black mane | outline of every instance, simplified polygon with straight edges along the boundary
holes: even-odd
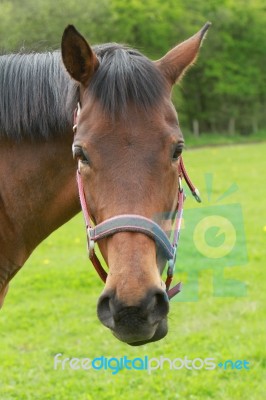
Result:
[[[56,52],[48,53],[13,54],[0,56],[0,136],[16,140],[27,138],[34,140],[45,140],[69,131],[73,118],[73,112],[77,103],[77,86],[69,77],[62,65],[60,53]]]
[[[68,75],[62,63],[60,52],[45,53],[13,54],[0,56],[0,137],[5,137],[15,140],[26,138],[33,140],[45,140],[68,132],[73,122],[73,113],[78,100],[78,86]],[[162,76],[157,70],[152,62],[135,50],[116,44],[108,44],[93,47],[100,62],[100,66],[91,81],[88,89],[92,95],[101,102],[103,109],[114,116],[118,113],[124,113],[126,107],[130,101],[146,110],[157,103],[162,94],[163,88]]]
[[[130,102],[146,110],[158,103],[162,95],[164,86],[163,77],[151,61],[136,50],[114,43],[107,44],[93,47],[94,50],[100,62],[100,66],[91,81],[88,89],[93,96],[100,101],[105,111],[106,111],[114,117],[118,114],[125,114],[126,108]]]

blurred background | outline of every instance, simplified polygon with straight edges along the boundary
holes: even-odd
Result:
[[[196,65],[192,68],[180,85],[174,91],[174,102],[178,110],[181,123],[188,144],[252,141],[266,137],[266,75],[265,71],[266,59],[266,4],[264,0],[196,0],[192,1],[172,0],[163,1],[159,0],[78,0],[2,0],[0,4],[0,49],[2,53],[24,50],[45,51],[59,48],[62,33],[66,25],[71,23],[93,44],[108,42],[122,42],[138,49],[154,60],[159,58],[172,47],[197,32],[208,19],[213,23]]]

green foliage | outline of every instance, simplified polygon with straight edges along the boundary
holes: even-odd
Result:
[[[63,30],[67,24],[72,23],[93,43],[108,42],[113,41],[127,43],[139,49],[153,59],[159,58],[173,46],[195,33],[208,19],[213,23],[196,65],[188,73],[179,87],[175,89],[173,99],[179,111],[182,125],[188,130],[192,130],[193,120],[198,120],[200,132],[214,132],[229,131],[232,135],[236,132],[247,135],[264,128],[266,124],[266,85],[265,62],[266,34],[266,9],[264,0],[196,0],[192,1],[172,0],[163,1],[159,0],[99,0],[95,2],[91,0],[21,0],[2,0],[0,4],[1,23],[0,28],[0,50],[5,51],[14,51],[22,48],[33,49],[38,51],[58,48]]]
[[[40,51],[48,49],[59,48],[61,39],[64,28],[69,24],[76,24],[79,30],[87,34],[92,42],[99,40],[105,40],[105,36],[101,37],[102,32],[104,32],[104,26],[108,17],[108,0],[100,0],[96,3],[91,1],[81,0],[77,1],[73,0],[60,0],[56,1],[48,0],[14,0],[0,2],[0,15],[2,15],[0,29],[0,47],[3,51],[16,51],[22,48]],[[100,33],[99,26],[103,27]]]
[[[103,287],[102,283],[87,259],[84,223],[81,214],[61,228],[40,245],[23,268],[13,280],[3,308],[0,313],[0,398],[4,400],[125,400],[147,399],[162,400],[184,399],[193,400],[261,400],[265,398],[265,304],[266,300],[265,283],[266,278],[265,261],[266,254],[265,239],[266,235],[265,206],[266,190],[261,172],[266,168],[266,144],[243,145],[187,151],[184,156],[189,173],[202,192],[204,203],[198,204],[188,197],[185,204],[184,216],[192,208],[204,208],[210,204],[205,189],[204,174],[213,173],[213,188],[211,201],[217,205],[217,199],[235,182],[239,190],[218,204],[241,204],[243,211],[249,261],[246,265],[223,268],[225,279],[235,279],[247,283],[247,294],[243,297],[214,297],[212,277],[215,269],[202,271],[199,283],[199,300],[195,302],[171,301],[168,336],[161,341],[140,347],[131,347],[120,342],[98,321],[96,314],[96,304]],[[103,355],[107,357],[156,357],[181,358],[212,357],[216,359],[245,359],[250,362],[250,370],[171,370],[166,366],[148,376],[147,372],[124,370],[113,376],[110,371],[54,370],[54,355],[61,352],[66,357],[95,357]],[[183,243],[181,234],[180,251],[175,280],[181,279],[184,283],[183,294],[186,290],[186,276],[180,276],[180,267],[193,262],[190,251],[192,243]],[[256,192],[256,200],[250,187],[251,181]],[[247,164],[247,151],[250,159]]]

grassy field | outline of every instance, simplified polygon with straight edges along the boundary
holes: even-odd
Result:
[[[185,222],[187,213],[192,227],[194,215],[199,223],[202,208],[202,218],[222,210],[235,227],[236,213],[243,211],[244,231],[236,245],[234,263],[225,255],[219,259],[204,259],[195,253],[196,240],[190,230],[183,229],[176,279],[181,278],[184,283],[183,292],[178,299],[171,302],[168,336],[162,341],[136,348],[120,343],[101,325],[96,316],[96,303],[103,286],[87,260],[83,222],[80,215],[61,228],[42,243],[13,281],[3,309],[0,314],[0,400],[49,400],[132,399],[241,400],[261,400],[265,398],[265,357],[266,341],[265,337],[266,271],[265,267],[266,245],[265,181],[266,161],[266,143],[255,144],[198,149],[185,152],[184,157],[190,175],[202,192],[203,204],[198,206],[189,196],[185,205]],[[148,374],[146,370],[122,370],[115,375],[109,370],[91,370],[54,369],[54,356],[60,352],[65,357],[92,358],[101,356],[110,357],[167,357],[172,360],[176,358],[214,358],[217,363],[230,359],[249,362],[249,369],[216,368],[212,370],[200,369],[170,369],[169,364]],[[208,245],[219,248],[220,244],[209,237]],[[242,220],[240,216],[238,220],[241,228]]]
[[[262,130],[250,135],[241,135],[237,133],[233,134],[229,134],[213,133],[210,134],[206,133],[202,133],[198,136],[193,135],[190,131],[184,131],[185,136],[186,140],[186,146],[189,148],[193,147],[216,146],[226,145],[255,143],[264,142],[266,137],[266,133],[265,130]]]

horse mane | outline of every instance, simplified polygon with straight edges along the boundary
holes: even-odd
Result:
[[[89,85],[88,89],[91,95],[101,102],[103,109],[113,117],[120,115],[126,116],[126,110],[129,103],[148,111],[150,107],[154,107],[161,99],[165,85],[163,76],[155,66],[153,62],[136,50],[120,44],[112,43],[102,45],[93,47],[100,64]]]
[[[56,136],[69,132],[73,118],[73,113],[78,100],[78,93],[77,84],[71,80],[62,65],[60,52],[35,53],[19,53],[0,56],[0,136],[14,140],[28,139],[33,140],[48,140]]]
[[[70,78],[63,65],[59,51],[42,53],[19,53],[0,56],[0,137],[16,140],[28,139],[33,140],[47,140],[70,131],[73,120],[73,113],[78,100],[78,84]],[[125,112],[127,106],[130,101],[146,110],[155,105],[161,97],[164,85],[162,76],[151,61],[140,53],[125,46],[112,43],[93,47],[100,62],[100,66],[90,82],[88,89],[92,95],[100,101],[104,110],[114,116]]]

